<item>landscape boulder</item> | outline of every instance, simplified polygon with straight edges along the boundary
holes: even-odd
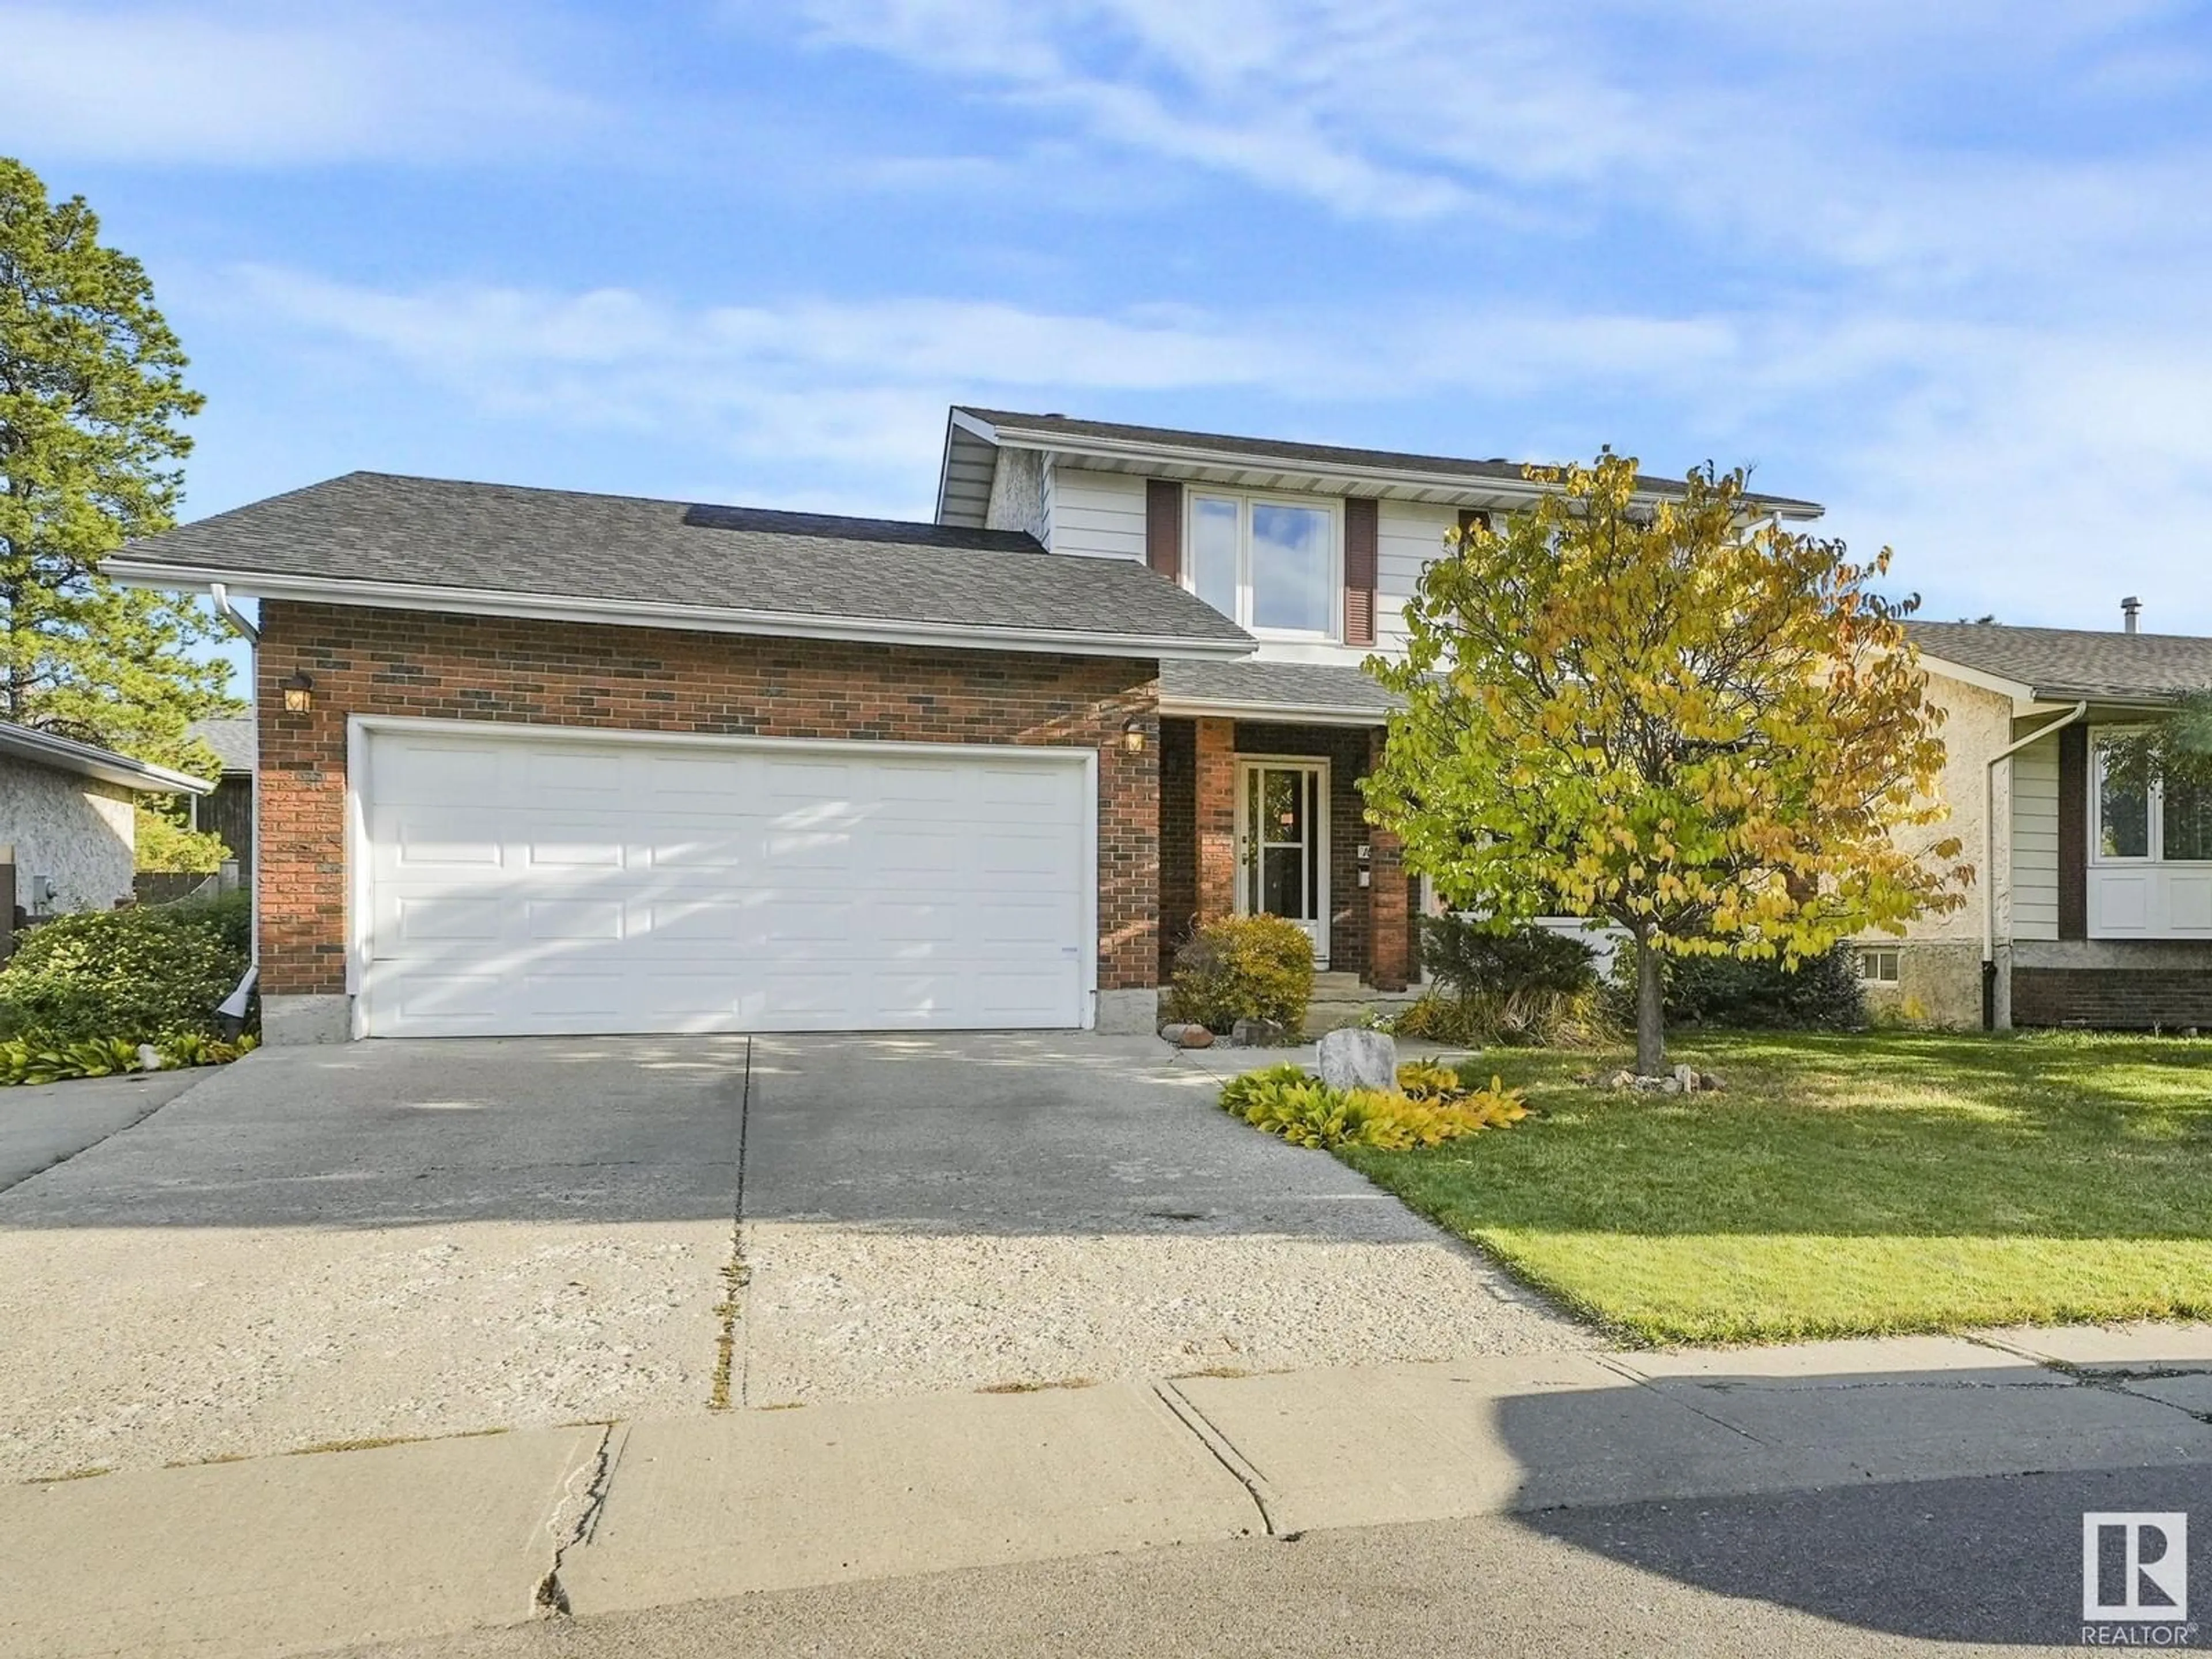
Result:
[[[1349,1027],[1329,1032],[1319,1041],[1318,1057],[1320,1076],[1325,1085],[1339,1091],[1369,1090],[1391,1093],[1396,1090],[1397,1056],[1394,1040],[1386,1033],[1358,1027]]]

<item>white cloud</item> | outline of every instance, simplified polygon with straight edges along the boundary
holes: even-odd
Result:
[[[917,387],[932,398],[1051,392],[1106,395],[1245,388],[1284,398],[1371,399],[1480,385],[1486,394],[1535,388],[1564,376],[1655,386],[1741,362],[1745,348],[1731,319],[1560,314],[1518,307],[1395,319],[1292,312],[1228,319],[1184,307],[1130,307],[1109,315],[1042,312],[1000,302],[904,297],[680,307],[625,289],[573,294],[459,283],[392,292],[283,269],[248,265],[234,274],[252,312],[375,350],[426,376],[511,405],[566,404],[556,389],[580,380],[598,388],[575,407],[596,419],[653,419],[652,409],[744,408],[772,395]]]
[[[1899,550],[1898,576],[1960,611],[1995,611],[2003,621],[2097,628],[2113,623],[2124,592],[2144,597],[2154,624],[2167,631],[2212,632],[2212,414],[2202,388],[2212,382],[2212,351],[2197,342],[2177,345],[2148,331],[2053,334],[2005,327],[1931,334],[1912,355],[1920,381],[1883,410],[1881,423],[1839,438],[1838,527]]]
[[[504,153],[520,143],[574,132],[594,118],[588,102],[543,80],[526,63],[520,45],[541,32],[489,17],[466,26],[422,15],[404,5],[315,7],[15,4],[0,0],[0,107],[7,111],[9,143],[43,154],[94,160],[284,167],[361,159],[410,159]]]
[[[1609,438],[1626,450],[1668,434],[1669,450],[1644,459],[1670,471],[1706,445],[1722,464],[1758,459],[1763,486],[1828,500],[1836,529],[1857,544],[1897,546],[1899,579],[1955,607],[2021,621],[2100,623],[2123,587],[2153,601],[2164,627],[2212,629],[2212,562],[2203,526],[2212,520],[2212,351],[2171,346],[2153,330],[1956,326],[1881,313],[1825,322],[1754,311],[1676,319],[1540,312],[1524,307],[1407,315],[1382,324],[1353,311],[1224,316],[1185,309],[1132,310],[1101,316],[922,297],[681,307],[623,289],[568,294],[458,284],[394,292],[266,267],[238,272],[237,304],[304,352],[338,349],[520,426],[628,432],[714,457],[768,484],[739,495],[865,512],[927,513],[946,404],[963,400],[1134,415],[1160,398],[1231,393],[1264,406],[1332,409],[1333,433],[1261,423],[1259,431],[1363,441],[1362,409],[1459,409],[1446,451],[1496,454],[1516,441],[1500,424],[1468,436],[1459,422],[1534,419],[1572,455]]]
[[[1652,215],[1692,231],[1704,246],[1737,245],[1905,283],[1961,288],[1984,277],[2029,287],[2039,300],[2078,292],[2081,264],[2212,246],[2212,202],[2192,184],[2212,162],[2208,135],[2146,137],[2092,159],[2047,136],[2114,108],[2139,122],[2147,98],[2179,111],[2203,105],[2212,68],[2164,25],[2187,15],[2177,0],[2069,0],[2026,8],[1980,0],[1940,7],[1893,0],[1841,8],[1809,0],[1600,0],[1571,9],[1534,0],[806,0],[814,45],[887,57],[1056,120],[1099,154],[1138,152],[1320,204],[1343,216],[1420,221],[1471,213],[1495,223],[1581,229],[1620,214]],[[1974,125],[1976,109],[2021,130],[1993,144]],[[2015,113],[2029,85],[2038,123]]]

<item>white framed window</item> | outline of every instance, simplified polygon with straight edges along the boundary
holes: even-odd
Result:
[[[2158,790],[2161,858],[2169,862],[2212,862],[2212,786],[2167,779]]]
[[[2108,749],[2101,735],[2093,747],[2091,857],[2100,865],[2212,862],[2212,787],[2177,780],[2145,781],[2113,775],[2108,765]]]
[[[1872,984],[1894,985],[1899,982],[1900,953],[1897,949],[1863,950],[1858,956],[1859,976],[1862,981]]]
[[[1187,492],[1185,584],[1196,595],[1257,636],[1335,641],[1341,635],[1342,541],[1340,514],[1335,502],[1308,499],[1192,489]]]

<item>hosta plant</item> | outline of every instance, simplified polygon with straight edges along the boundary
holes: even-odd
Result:
[[[1327,1149],[1355,1145],[1389,1150],[1413,1150],[1434,1146],[1493,1127],[1505,1127],[1528,1115],[1518,1091],[1505,1089],[1495,1077],[1487,1089],[1468,1090],[1456,1074],[1443,1068],[1410,1063],[1400,1070],[1400,1091],[1341,1091],[1331,1088],[1295,1065],[1280,1065],[1234,1079],[1222,1091],[1221,1105],[1232,1115],[1295,1146]]]

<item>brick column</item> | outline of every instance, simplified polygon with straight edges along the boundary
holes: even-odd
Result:
[[[1408,889],[1400,839],[1393,833],[1369,821],[1364,830],[1370,849],[1369,886],[1366,892],[1370,948],[1369,981],[1376,989],[1395,992],[1407,988],[1411,956]],[[1367,769],[1371,772],[1381,763],[1386,732],[1378,727],[1370,737]]]
[[[1234,909],[1236,855],[1234,839],[1236,775],[1234,722],[1229,720],[1201,718],[1196,721],[1196,844],[1198,914],[1202,921],[1229,915]]]

